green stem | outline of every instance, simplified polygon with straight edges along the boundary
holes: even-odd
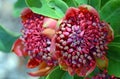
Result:
[[[101,4],[101,0],[99,0],[99,7],[98,8],[100,12]]]

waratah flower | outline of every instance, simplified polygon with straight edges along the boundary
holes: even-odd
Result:
[[[53,46],[51,46],[52,42],[52,39],[54,35],[57,28],[56,29],[57,20],[46,17],[32,12],[29,8],[25,8],[21,14],[22,23],[24,27],[23,27],[21,31],[22,33],[22,37],[21,37],[17,40],[13,46],[13,52],[14,52],[19,56],[24,56],[28,55],[30,58],[27,65],[28,68],[33,68],[39,65],[40,65],[40,70],[36,72],[29,73],[30,75],[35,76],[40,76],[47,75],[56,64],[57,64],[55,59],[52,56],[52,52],[50,52],[50,50],[54,50]]]
[[[60,25],[59,29],[56,33],[55,42],[56,40],[55,46],[56,44],[56,51],[54,54],[55,56],[58,60],[60,67],[67,71],[72,75],[76,74],[80,76],[85,76],[92,72],[96,66],[96,65],[102,69],[107,67],[108,61],[108,60],[105,55],[106,55],[106,51],[108,48],[107,46],[109,42],[111,42],[113,39],[113,34],[112,30],[109,25],[105,22],[100,20],[99,14],[97,12],[93,7],[87,5],[83,5],[78,8],[74,8],[72,7],[68,9]]]
[[[101,72],[103,73],[98,73],[98,74],[90,78],[84,78],[87,79],[120,79],[112,75],[110,75],[105,71]]]

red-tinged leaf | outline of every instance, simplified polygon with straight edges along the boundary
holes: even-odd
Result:
[[[30,58],[27,64],[27,68],[34,68],[40,64],[40,61],[36,60],[38,59],[33,58],[31,60]]]
[[[102,70],[106,69],[108,66],[108,58],[105,56],[104,56],[100,58],[95,57],[96,61],[96,63],[99,69],[100,68]]]
[[[40,63],[39,68],[40,69],[47,67],[47,63],[43,61],[43,62]]]
[[[29,72],[28,74],[32,76],[45,76],[49,74],[53,68],[51,67],[46,67],[44,68],[34,72]]]
[[[45,76],[49,74],[54,67],[55,66],[48,66],[46,62],[42,61],[44,62],[41,62],[39,66],[39,70],[34,72],[29,72],[28,74],[32,76]]]
[[[13,45],[12,48],[12,52],[13,52],[18,56],[27,56],[28,54],[26,51],[25,53],[23,41],[21,39],[17,39]]]

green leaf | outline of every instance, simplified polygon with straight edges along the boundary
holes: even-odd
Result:
[[[120,45],[115,44],[111,44],[107,47],[109,48],[108,51],[107,55],[108,57],[120,62]]]
[[[120,17],[120,8],[118,9],[114,12],[113,13],[112,15],[111,15],[107,18],[105,20],[110,23],[110,24],[114,31],[114,35],[120,35],[120,21],[119,23]]]
[[[51,73],[47,75],[46,79],[62,79],[63,75],[64,75],[65,71],[61,70],[59,66],[55,68]]]
[[[111,27],[114,29],[115,35],[118,34],[120,34],[120,26],[119,28],[120,22],[119,23],[120,17],[120,15],[119,17],[120,13],[120,0],[109,0],[102,8],[100,12],[101,18],[106,21],[110,23]]]
[[[62,77],[62,79],[73,79],[73,76],[69,75],[68,71],[67,73],[66,71]]]
[[[46,79],[46,77],[41,77],[38,79]]]
[[[82,77],[80,77],[76,75],[74,75],[74,79],[85,79]]]
[[[64,16],[64,13],[65,15],[67,8],[68,10],[68,6],[64,1],[60,0],[50,0],[48,3],[50,7],[50,8],[54,9],[57,13],[59,15]]]
[[[93,6],[98,12],[100,9],[101,4],[101,0],[89,0],[89,5]]]
[[[107,55],[109,59],[108,72],[110,75],[114,75],[118,77],[120,77],[120,35],[117,36],[116,35],[112,43],[109,44],[108,47],[109,48],[107,54]]]
[[[100,73],[100,69],[97,67],[96,67],[93,72],[88,75],[88,76],[86,77],[92,79],[90,78],[94,76],[99,73]]]
[[[30,9],[34,12],[38,14],[39,14],[53,18],[58,19],[62,18],[64,15],[64,13],[68,7],[62,0],[35,0],[37,1],[31,0],[26,0],[26,2]],[[52,6],[51,7],[50,2],[52,2]]]
[[[106,19],[112,15],[113,15],[113,11],[114,12],[118,9],[120,8],[120,0],[111,0],[109,1],[102,7],[101,12],[100,12],[102,16],[100,16],[104,19]]]
[[[1,40],[0,41],[0,50],[5,50],[5,47]]]
[[[107,46],[113,46],[111,45],[120,46],[120,43],[112,42]]]
[[[109,74],[112,75],[117,76],[115,77],[120,77],[120,61],[117,61],[113,59],[109,58],[109,62],[108,69],[107,69]]]
[[[106,3],[110,0],[101,0],[101,9]]]
[[[120,43],[120,35],[116,35],[118,36],[115,36],[114,40],[111,42],[115,42]]]
[[[75,1],[76,0],[62,0],[70,7],[78,7]]]
[[[18,37],[20,35],[16,34],[16,35],[8,30],[7,30],[1,26],[0,27],[0,51],[9,52],[10,52],[12,46],[14,42]]]
[[[64,1],[60,0],[50,0],[49,3],[50,4],[52,4],[52,8],[59,7],[57,8],[61,9],[61,10],[64,14],[68,8],[68,6]]]
[[[88,4],[88,0],[74,0],[76,1],[78,5],[87,4]]]
[[[25,0],[17,0],[17,1],[14,5],[14,16],[19,17],[21,12],[23,9],[23,8],[27,7],[25,3]]]
[[[114,38],[114,40],[108,45],[110,46],[111,45],[115,45],[120,46],[120,35],[116,35]]]

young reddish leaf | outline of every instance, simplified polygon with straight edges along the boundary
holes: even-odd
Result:
[[[49,74],[53,68],[54,67],[45,67],[44,69],[39,69],[38,71],[32,72],[27,73],[32,76],[45,76]]]
[[[38,59],[33,58],[31,60],[30,58],[27,64],[27,68],[34,68],[40,64],[40,61],[36,60]]]
[[[25,53],[23,41],[21,39],[17,39],[13,45],[12,48],[12,52],[13,52],[18,56],[27,56],[28,54],[26,51]]]
[[[29,72],[28,74],[32,76],[45,76],[49,74],[54,67],[55,66],[48,66],[46,62],[42,61],[44,62],[41,62],[39,66],[39,70],[38,70],[34,72]]]

